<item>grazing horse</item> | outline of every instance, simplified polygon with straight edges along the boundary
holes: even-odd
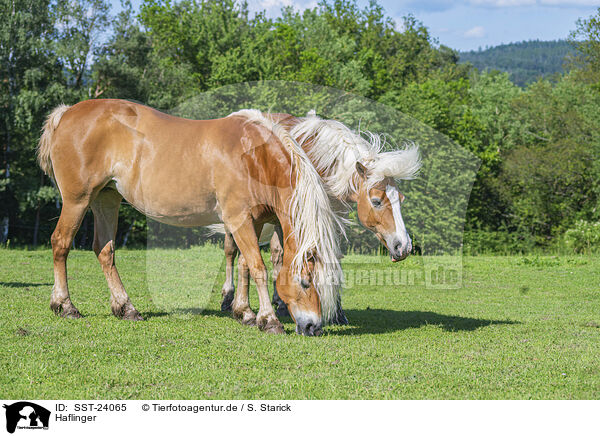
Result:
[[[417,174],[421,165],[418,148],[414,145],[395,151],[382,152],[382,137],[365,131],[366,138],[354,132],[341,122],[319,118],[312,110],[305,118],[297,118],[287,114],[272,114],[273,119],[286,128],[294,138],[303,148],[322,179],[335,208],[339,210],[351,203],[357,203],[358,217],[363,226],[372,231],[387,248],[393,262],[405,259],[412,249],[412,242],[402,219],[401,207],[404,197],[399,191],[395,179],[413,179]],[[233,264],[238,251],[230,232],[225,230],[226,280],[222,289],[223,301],[221,307],[223,311],[228,311],[235,292],[233,273]],[[274,288],[273,303],[279,306],[277,312],[280,317],[288,313],[278,296],[275,280],[280,269],[283,256],[281,233],[276,228],[271,240],[271,259],[273,263]],[[248,271],[245,259],[241,255],[238,262],[239,277],[238,288],[248,287]],[[340,304],[331,322],[346,325],[347,320]],[[261,240],[266,241],[270,235],[265,233],[274,227],[264,228]],[[247,293],[247,288],[241,291]]]
[[[111,292],[111,309],[117,317],[134,320],[143,319],[127,295],[115,266],[115,240],[119,205],[123,198],[146,216],[166,224],[185,227],[202,226],[223,222],[231,232],[257,285],[260,303],[257,317],[249,307],[247,296],[240,292],[233,302],[233,315],[246,324],[255,324],[266,332],[285,333],[269,301],[266,269],[259,251],[258,237],[265,222],[280,223],[284,249],[283,264],[277,282],[280,296],[290,309],[298,334],[318,336],[335,311],[342,277],[339,256],[338,240],[343,227],[332,209],[319,175],[302,149],[284,128],[273,123],[259,111],[243,110],[220,119],[195,121],[171,116],[142,105],[122,100],[88,100],[72,106],[60,106],[51,113],[44,127],[38,150],[38,160],[42,169],[54,179],[63,201],[60,217],[51,238],[54,263],[54,284],[50,304],[53,311],[63,316],[77,318],[81,316],[71,301],[67,284],[66,260],[74,237],[88,208],[92,209],[94,216],[94,250],[101,265]]]

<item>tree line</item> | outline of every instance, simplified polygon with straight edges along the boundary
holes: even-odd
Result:
[[[547,77],[551,79],[551,75],[564,73],[563,66],[574,52],[573,44],[566,40],[548,41],[531,40],[504,44],[489,48],[469,51],[460,53],[460,62],[470,62],[478,70],[496,70],[508,72],[511,80],[517,85],[524,86],[536,81],[539,77]]]
[[[459,63],[459,52],[438,43],[424,24],[409,15],[396,24],[374,0],[362,9],[352,0],[321,1],[315,8],[299,12],[287,7],[274,20],[263,13],[250,14],[246,4],[229,0],[145,0],[136,11],[128,0],[122,0],[122,11],[113,17],[106,0],[0,0],[3,19],[0,23],[0,131],[2,151],[0,174],[0,242],[5,245],[47,245],[61,207],[58,194],[51,182],[36,166],[35,150],[43,121],[53,107],[92,98],[122,98],[138,101],[167,111],[208,90],[243,82],[273,80],[304,82],[336,88],[382,103],[416,119],[466,148],[481,160],[466,212],[464,250],[471,253],[546,250],[558,247],[573,251],[592,251],[598,234],[600,183],[600,85],[599,14],[573,23],[573,52],[567,70],[548,79],[541,78],[523,88],[512,82],[506,72],[477,70],[473,65]],[[146,219],[125,204],[121,212],[117,244],[135,246],[147,243]],[[356,228],[349,233],[348,248],[356,251],[375,250],[378,241]],[[93,221],[87,216],[76,239],[76,246],[91,246]],[[190,244],[202,239],[205,231],[191,229],[185,237]]]

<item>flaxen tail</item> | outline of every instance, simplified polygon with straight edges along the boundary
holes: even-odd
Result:
[[[43,128],[37,151],[37,156],[39,165],[46,174],[53,178],[53,172],[51,159],[50,155],[52,147],[52,138],[54,132],[58,126],[63,115],[71,106],[65,105],[60,105],[51,112],[46,121]]]

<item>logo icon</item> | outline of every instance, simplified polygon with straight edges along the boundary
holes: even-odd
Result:
[[[23,429],[48,429],[50,415],[50,411],[45,408],[34,403],[22,401],[3,406],[6,410],[6,426],[8,433],[14,433],[16,428]]]

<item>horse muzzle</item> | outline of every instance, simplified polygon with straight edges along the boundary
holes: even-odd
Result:
[[[296,326],[296,333],[305,336],[319,336],[323,334],[323,325],[321,320],[316,318],[315,316],[302,314],[295,314]]]
[[[412,250],[412,242],[410,238],[407,233],[405,240],[403,242],[400,238],[394,237],[391,242],[392,243],[387,244],[389,253],[391,258],[392,262],[396,262],[401,261],[407,258]]]
[[[306,336],[321,336],[323,333],[322,326],[318,326],[314,324],[308,324],[302,327],[298,325],[296,327],[296,332],[301,335]]]

